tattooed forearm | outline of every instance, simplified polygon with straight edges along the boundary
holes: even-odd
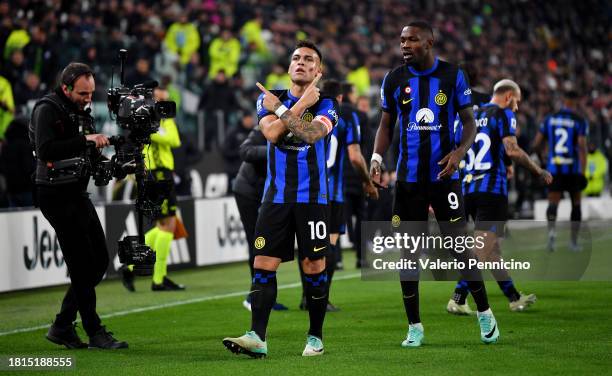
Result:
[[[281,120],[294,135],[308,144],[313,144],[327,135],[327,130],[324,124],[317,121],[313,122],[308,122],[296,117],[289,109],[281,116]]]
[[[508,137],[503,140],[507,155],[515,162],[529,169],[533,174],[540,174],[541,170],[531,159],[523,149],[518,146],[515,138]]]

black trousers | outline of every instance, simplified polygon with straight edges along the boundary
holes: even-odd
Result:
[[[254,250],[255,252],[254,243],[255,228],[257,221],[259,209],[261,205],[260,200],[255,200],[238,193],[234,193],[235,198],[248,243],[249,259],[249,266],[251,273],[251,279],[253,276]]]
[[[344,197],[344,203],[347,228],[347,232],[356,252],[357,259],[357,263],[361,265],[361,251],[362,253],[361,244],[361,223],[365,218],[366,211],[365,202],[365,196],[361,193],[346,193]],[[338,252],[337,255],[339,259],[338,261],[341,261],[341,252]],[[355,221],[353,223],[353,216],[355,217]]]
[[[95,287],[102,279],[107,269],[109,259],[104,232],[93,204],[85,194],[73,191],[63,192],[54,188],[46,188],[38,187],[38,203],[43,214],[55,230],[70,277],[71,283],[63,300],[60,312],[56,316],[55,325],[66,326],[76,320],[77,310],[80,314],[84,328],[89,336],[94,335],[101,325],[100,319],[96,312],[96,298]]]

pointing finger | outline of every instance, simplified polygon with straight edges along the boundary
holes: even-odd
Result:
[[[263,85],[258,82],[256,82],[256,86],[265,94],[270,94],[270,93]]]
[[[320,74],[319,72],[315,77],[310,86],[316,86],[321,78],[322,76],[321,72]]]

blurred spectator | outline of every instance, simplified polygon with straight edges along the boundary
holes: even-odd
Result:
[[[271,73],[266,77],[265,83],[265,87],[269,90],[283,90],[289,88],[291,83],[290,77],[287,70],[281,63],[277,63],[273,65]]]
[[[13,119],[15,108],[12,87],[11,83],[7,79],[0,75],[0,140],[4,139],[5,130]]]
[[[19,81],[14,89],[14,99],[16,111],[25,115],[25,107],[30,100],[35,100],[41,98],[44,94],[40,87],[40,81],[39,77],[36,73],[32,72],[26,72],[24,81]]]
[[[269,52],[263,37],[262,34],[262,30],[263,18],[261,12],[257,12],[255,18],[252,19],[246,22],[241,29],[240,34],[244,45],[248,45],[253,44],[256,48],[257,52],[263,55],[268,55]]]
[[[211,150],[213,144],[220,145],[225,133],[225,128],[229,121],[229,112],[238,108],[236,97],[233,86],[231,87],[223,70],[219,70],[216,75],[213,82],[206,86],[200,98],[200,108],[205,111],[205,146],[206,150]]]
[[[220,70],[223,70],[228,77],[234,76],[238,70],[238,65],[240,56],[241,48],[239,41],[234,37],[229,29],[224,29],[221,34],[221,36],[214,39],[212,41],[209,48],[210,66],[209,73],[209,78],[214,78]]]
[[[604,188],[605,178],[608,168],[608,161],[601,151],[596,146],[591,140],[588,145],[588,150],[586,170],[585,173],[588,183],[583,192],[586,196],[600,196]]]
[[[28,135],[28,120],[24,117],[16,117],[10,124],[5,133],[5,142],[0,152],[0,172],[5,176],[7,187],[8,198],[10,207],[33,206],[32,195],[33,185],[31,176],[35,168],[35,161],[32,152]]]
[[[150,63],[148,59],[144,57],[139,57],[136,62],[135,69],[125,78],[127,86],[132,86],[136,84],[140,84],[144,83],[153,79],[151,75],[150,68]]]
[[[354,85],[357,95],[365,95],[369,94],[370,88],[370,74],[367,65],[360,65],[354,55],[349,58],[349,65],[351,68],[346,77],[346,80]]]
[[[168,49],[179,56],[179,60],[182,65],[189,63],[193,54],[197,53],[200,46],[200,36],[196,27],[194,24],[188,22],[188,18],[186,14],[181,14],[178,21],[170,25],[165,38],[164,41]]]
[[[189,137],[187,137],[179,131],[179,136],[181,140],[181,146],[172,150],[174,156],[175,166],[176,194],[179,196],[191,196],[191,186],[192,180],[190,174],[190,168],[188,167],[195,165],[202,157],[202,155]]]
[[[21,49],[14,49],[9,56],[9,60],[7,61],[3,70],[3,75],[11,84],[14,87],[15,84],[23,79],[26,69],[25,60],[23,52]]]
[[[48,37],[47,33],[41,25],[34,25],[30,28],[31,36],[31,41],[24,47],[23,51],[26,63],[27,69],[35,73],[43,85],[43,89],[54,87],[55,75],[59,68],[55,49],[48,41]]]
[[[4,58],[6,61],[14,50],[20,50],[27,45],[30,41],[30,37],[28,33],[24,28],[19,27],[14,29],[9,33],[8,37],[4,46]]]
[[[225,169],[229,177],[230,184],[236,176],[242,162],[240,155],[240,146],[248,136],[250,132],[254,127],[256,122],[256,119],[253,113],[249,111],[246,111],[242,113],[239,123],[231,128],[223,144],[222,153],[225,163]]]

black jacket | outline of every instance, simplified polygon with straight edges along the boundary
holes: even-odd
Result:
[[[13,120],[7,129],[5,135],[6,143],[2,148],[0,155],[0,171],[5,175],[7,182],[7,192],[14,194],[27,192],[31,192],[33,187],[31,176],[34,170],[35,162],[28,137],[28,128],[26,119],[18,117]]]
[[[257,201],[261,201],[265,183],[267,171],[267,141],[257,126],[250,133],[246,140],[240,146],[240,156],[243,161],[233,184],[233,191],[236,193]]]
[[[63,94],[59,88],[52,93],[47,95],[37,102],[33,110],[29,130],[30,140],[35,149],[37,160],[35,181],[37,185],[51,185],[48,175],[48,169],[45,163],[81,156],[86,148],[86,137],[80,133],[78,124],[74,119],[74,115],[85,116],[90,115],[82,111]],[[77,182],[63,185],[58,189],[86,191],[89,177],[81,179]]]

